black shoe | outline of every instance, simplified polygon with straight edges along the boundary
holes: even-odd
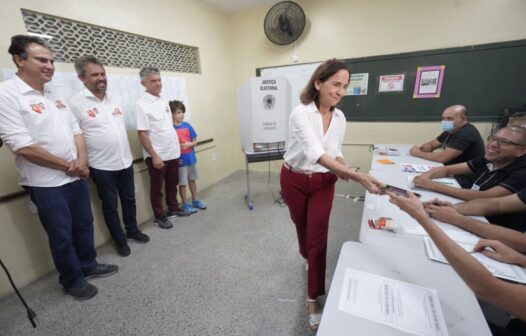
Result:
[[[98,293],[98,289],[94,286],[87,282],[83,280],[81,283],[71,288],[63,290],[65,294],[70,295],[77,300],[81,301],[83,300],[87,300],[93,297]]]
[[[178,217],[183,217],[190,216],[191,214],[191,213],[187,211],[182,209],[179,209],[175,211],[169,211],[167,212],[167,216],[168,218],[172,218],[177,216]]]
[[[88,279],[96,277],[104,277],[109,276],[118,272],[119,268],[117,265],[105,264],[97,264],[97,265],[94,270],[84,275],[85,279]]]
[[[173,227],[173,224],[165,217],[166,218],[156,219],[155,220],[155,224],[156,224],[161,228],[165,229],[169,229]]]
[[[136,241],[137,242],[142,243],[146,243],[150,241],[150,240],[149,236],[139,231],[134,232],[136,233],[127,233],[127,239],[131,239]]]
[[[126,239],[121,239],[123,240],[119,240],[115,241],[116,249],[118,254],[121,256],[125,257],[130,255],[130,249],[127,243]]]

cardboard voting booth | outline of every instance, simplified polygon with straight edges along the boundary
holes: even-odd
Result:
[[[285,77],[252,77],[237,90],[238,111],[242,146],[244,153],[253,153],[275,151],[283,151],[285,148],[285,144],[287,136],[288,120],[290,112],[290,85]]]
[[[277,160],[281,160],[285,151],[290,110],[290,85],[286,77],[255,77],[250,79],[237,90],[238,110],[242,149],[245,157],[247,190],[244,200],[251,211],[254,207],[251,197],[249,170],[249,163]]]

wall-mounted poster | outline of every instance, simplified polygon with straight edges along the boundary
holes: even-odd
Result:
[[[368,85],[368,81],[369,73],[354,73],[352,74],[351,75],[349,85],[347,91],[347,95],[367,95]]]
[[[437,66],[418,67],[417,72],[414,91],[413,98],[439,98],[441,90],[445,67],[445,65],[441,65]]]
[[[379,76],[379,83],[378,92],[403,92],[404,86],[404,84],[405,74],[394,74],[392,75],[383,75]]]

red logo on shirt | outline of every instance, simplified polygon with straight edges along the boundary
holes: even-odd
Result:
[[[119,108],[115,108],[112,113],[112,115],[116,116],[118,115],[122,115],[122,113]]]
[[[57,108],[61,109],[65,109],[67,108],[65,104],[60,100],[56,100],[55,103]]]
[[[45,110],[44,104],[42,103],[39,103],[35,104],[30,104],[31,109],[35,112],[38,113],[42,113],[43,110]]]
[[[96,117],[97,113],[98,113],[97,108],[94,108],[86,111],[89,117],[94,118]]]

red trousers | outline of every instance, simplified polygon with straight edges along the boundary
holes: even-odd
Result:
[[[179,179],[178,166],[179,168],[179,159],[164,161],[165,166],[161,169],[156,169],[153,165],[151,157],[147,157],[145,161],[147,165],[150,178],[150,198],[153,211],[156,219],[161,219],[166,217],[166,214],[163,208],[163,198],[162,187],[164,182],[166,198],[166,202],[169,211],[176,211],[180,209],[176,198]]]
[[[300,254],[308,261],[308,296],[313,299],[325,294],[325,277],[328,228],[330,213],[334,197],[335,183],[338,179],[332,172],[308,174],[294,172],[284,165],[281,169],[280,181],[283,197],[288,206],[291,218],[296,228]]]

